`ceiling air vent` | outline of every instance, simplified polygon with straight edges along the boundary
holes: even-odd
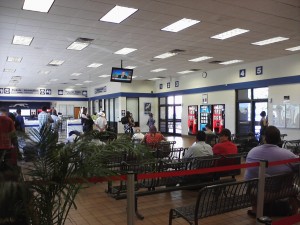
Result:
[[[202,69],[190,69],[190,71],[197,72],[195,71],[200,71]]]
[[[69,79],[75,81],[79,79],[74,79],[76,78],[72,79]]]
[[[91,42],[95,39],[85,38],[78,38],[77,37],[76,42],[92,43]]]
[[[214,60],[216,61],[212,61],[208,63],[214,64],[218,64],[224,62],[222,61]]]
[[[181,53],[186,51],[184,50],[179,49],[175,49],[170,51],[172,53]]]

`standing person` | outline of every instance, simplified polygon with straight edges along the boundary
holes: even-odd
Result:
[[[196,143],[194,144],[190,147],[189,148],[183,157],[184,158],[192,158],[197,157],[212,156],[213,154],[212,147],[208,144],[205,143],[206,137],[206,133],[203,131],[198,131],[196,135]]]
[[[125,117],[127,118],[127,122],[128,123],[124,124],[124,132],[127,133],[131,133],[129,134],[133,135],[133,130],[134,124],[133,120],[132,115],[129,111],[126,111],[126,115]]]
[[[87,117],[87,108],[83,107],[82,109],[81,118],[80,116],[81,119],[82,131],[85,132],[85,122],[86,122],[88,118]]]
[[[96,119],[95,124],[95,125],[99,131],[100,132],[105,132],[107,128],[107,119],[105,118],[105,114],[104,112],[100,112],[98,113],[99,117]]]
[[[41,111],[38,115],[39,127],[40,130],[44,125],[50,125],[50,123],[53,123],[53,119],[51,118],[50,114],[47,113],[47,106],[43,106],[42,109],[42,113]]]
[[[274,126],[268,126],[265,131],[265,143],[251,149],[247,155],[246,159],[246,163],[250,163],[257,162],[261,160],[267,160],[268,162],[284,160],[298,158],[298,156],[286,149],[281,148],[277,145],[281,142],[280,133],[278,128]],[[279,174],[288,173],[292,172],[295,168],[296,171],[296,165],[288,164],[279,165],[266,168],[266,176],[270,176]],[[246,168],[245,173],[245,179],[247,180],[255,178],[258,178],[259,172],[259,167],[252,167],[250,168]],[[256,205],[252,206],[252,210],[248,210],[247,214],[255,218],[256,214]]]
[[[92,118],[91,119],[91,115],[87,114],[86,113],[86,117],[83,128],[84,133],[86,133],[92,131],[93,129],[94,122]]]
[[[16,165],[17,163],[17,158],[15,149],[13,145],[13,141],[15,136],[15,128],[13,120],[7,116],[7,112],[6,109],[2,108],[0,110],[0,152],[1,160],[8,160],[8,163],[12,165]],[[1,164],[3,163],[2,161]]]
[[[53,108],[51,115],[52,120],[53,118],[52,129],[57,132],[58,132],[59,120],[59,116],[58,118],[57,111],[54,109]]]
[[[150,130],[150,126],[151,127],[155,125],[155,121],[153,117],[153,113],[149,113],[149,117],[147,122],[147,126],[148,126]]]
[[[25,125],[23,116],[21,114],[21,109],[17,109],[17,111],[16,109],[17,115],[15,119],[16,120],[15,125],[16,132],[17,131],[25,132]]]
[[[259,141],[262,145],[264,141],[265,131],[268,125],[268,121],[266,116],[266,112],[264,111],[263,110],[260,114],[261,118],[260,123],[260,134]]]
[[[231,141],[231,131],[228,129],[224,128],[219,134],[219,143],[215,144],[213,147],[212,152],[213,150],[214,155],[223,155],[232,154],[236,154],[238,153],[237,146],[233,143]]]

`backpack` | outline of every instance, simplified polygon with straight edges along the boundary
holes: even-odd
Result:
[[[125,116],[121,118],[121,123],[124,124],[128,124],[129,122],[128,118]]]

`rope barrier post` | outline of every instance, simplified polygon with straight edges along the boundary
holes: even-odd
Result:
[[[132,172],[128,172],[127,175],[127,225],[134,225],[134,221],[135,205],[135,191],[134,173]]]
[[[266,167],[268,167],[268,161],[264,160],[262,160],[260,161],[259,172],[258,190],[257,197],[257,203],[256,218],[259,218],[263,216],[264,199],[265,181],[265,175]],[[256,224],[260,224],[257,220]]]

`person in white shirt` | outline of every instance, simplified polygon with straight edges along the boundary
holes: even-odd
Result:
[[[141,141],[142,139],[143,141],[144,136],[143,132],[142,134],[139,128],[138,127],[135,131],[135,133],[132,138],[132,141],[136,144],[140,143]]]
[[[100,112],[98,113],[99,117],[96,120],[95,125],[99,131],[99,132],[103,132],[106,131],[107,127],[107,121],[105,117],[105,113],[104,112]]]
[[[196,143],[195,143],[190,147],[189,148],[183,157],[184,158],[192,158],[197,157],[212,156],[213,154],[212,147],[209,145],[205,143],[206,137],[206,133],[203,131],[198,131],[196,135]]]

